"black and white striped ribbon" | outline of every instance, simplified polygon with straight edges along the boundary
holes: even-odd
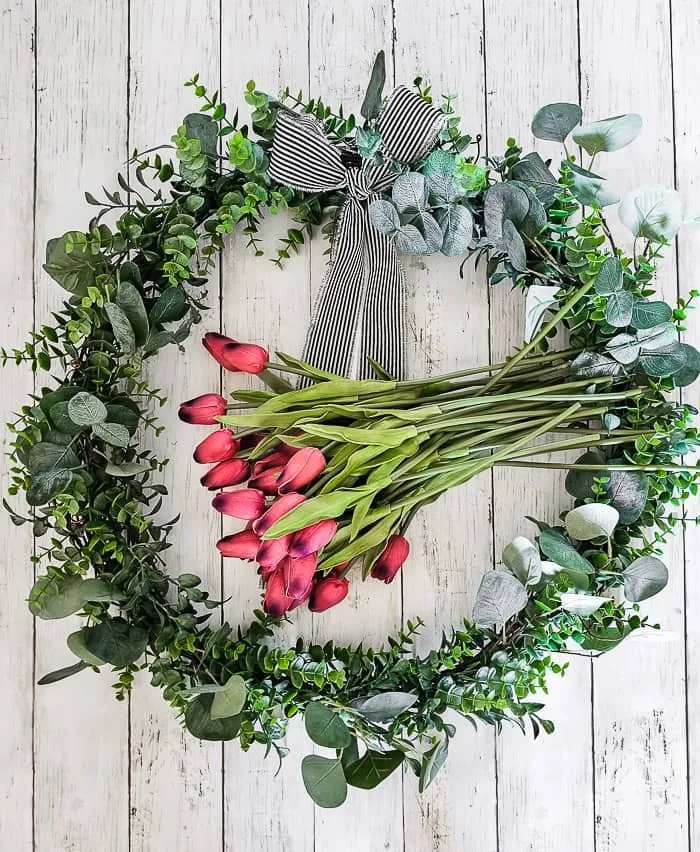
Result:
[[[391,186],[397,175],[390,162],[405,164],[419,160],[428,153],[444,123],[442,114],[406,87],[399,87],[392,94],[377,120],[385,162],[381,165],[365,159],[361,165],[346,165],[342,156],[349,150],[325,136],[322,123],[312,117],[285,111],[279,112],[271,154],[270,175],[279,183],[308,192],[321,192],[337,189],[347,189],[347,199],[341,210],[328,269],[317,300],[305,347],[305,360],[323,370],[342,375],[350,375],[356,343],[360,378],[367,378],[373,374],[367,358],[372,358],[398,379],[404,377],[405,343],[405,277],[395,248],[390,239],[372,226],[367,210],[369,203]]]

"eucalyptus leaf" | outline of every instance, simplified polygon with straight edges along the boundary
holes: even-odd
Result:
[[[594,566],[581,554],[576,549],[562,534],[552,529],[546,529],[541,531],[539,538],[539,544],[541,551],[553,561],[564,569],[585,574],[594,574]]]
[[[540,108],[534,116],[531,126],[532,133],[536,138],[553,141],[564,142],[573,129],[581,122],[582,114],[581,107],[577,104],[563,102],[548,104]]]
[[[312,701],[307,706],[304,716],[305,727],[308,735],[313,742],[323,747],[342,749],[349,747],[352,742],[350,731],[338,714],[326,705],[319,701]]]
[[[245,682],[241,676],[236,674],[231,676],[226,682],[224,690],[216,693],[214,695],[210,710],[210,716],[212,720],[225,719],[238,716],[244,708],[247,698],[247,692]]]
[[[347,796],[347,784],[340,759],[330,759],[315,755],[308,755],[302,759],[302,777],[305,788],[312,799],[318,806],[326,808],[335,808],[343,804]]]
[[[41,677],[37,682],[38,685],[48,685],[65,679],[74,675],[87,668],[88,668],[88,664],[82,660],[72,665],[64,667],[54,671]]]
[[[619,328],[626,327],[631,323],[634,300],[633,296],[629,291],[621,290],[621,291],[612,293],[607,297],[607,301],[605,315],[606,322],[611,326]]]
[[[619,513],[613,506],[601,503],[588,503],[570,510],[565,516],[565,524],[568,535],[572,538],[579,541],[586,541],[601,537],[609,538],[612,534],[619,521]]]
[[[136,662],[142,655],[146,647],[148,635],[144,629],[130,624],[124,618],[119,617],[110,619],[86,628],[84,635],[86,647],[90,652],[111,665],[122,667]]]
[[[380,783],[387,778],[403,763],[404,753],[398,750],[383,752],[368,749],[362,758],[344,766],[344,773],[348,784],[361,789],[373,789]]]
[[[175,321],[182,319],[188,310],[185,292],[181,286],[171,286],[164,290],[155,301],[149,315],[150,324],[155,325]]]
[[[521,611],[526,605],[528,600],[527,591],[521,582],[511,574],[497,569],[486,573],[483,577],[476,595],[472,616],[472,620],[477,627],[492,627],[498,631],[504,626],[507,620]]]
[[[382,138],[380,134],[375,130],[371,128],[364,128],[360,127],[356,129],[355,140],[355,144],[361,157],[369,159],[373,158],[381,146]]]
[[[441,251],[444,256],[452,257],[467,254],[472,239],[474,228],[474,222],[471,210],[459,204],[452,204],[438,210],[437,217],[443,236]]]
[[[690,354],[683,344],[676,341],[669,345],[654,351],[642,353],[640,357],[640,364],[647,375],[660,378],[675,375],[688,365]]]
[[[110,462],[105,467],[105,473],[110,476],[121,478],[129,478],[148,471],[150,468],[138,463],[122,463],[118,465]]]
[[[681,343],[680,345],[684,362],[684,366],[673,375],[674,382],[677,387],[683,387],[691,384],[696,381],[700,373],[700,354],[692,345]]]
[[[39,576],[34,584],[29,594],[28,603],[29,609],[32,614],[44,620],[50,620],[64,618],[81,610],[86,602],[81,589],[83,580],[80,576],[61,578],[53,578],[46,576]]]
[[[360,110],[360,114],[365,118],[369,120],[373,120],[379,115],[382,99],[382,94],[386,79],[385,58],[384,50],[378,52],[373,67],[369,83]]]
[[[618,194],[611,188],[606,179],[575,164],[568,162],[568,166],[572,174],[572,180],[571,191],[575,198],[583,205],[601,208],[617,203],[620,199]]]
[[[539,329],[546,313],[549,309],[558,303],[557,295],[561,289],[559,285],[549,285],[531,284],[526,290],[525,313],[525,342],[530,342]]]
[[[584,500],[591,497],[594,482],[596,478],[610,477],[610,472],[594,470],[572,468],[567,472],[565,483],[566,491],[577,499]],[[586,452],[576,460],[575,465],[601,465],[605,463],[605,457],[600,450],[595,449]]]
[[[517,536],[502,551],[502,561],[506,566],[520,581],[524,586],[535,585],[539,582],[541,575],[541,561],[539,551],[535,545],[528,539],[522,536]]]
[[[613,470],[609,472],[609,480],[606,486],[606,496],[610,499],[612,504],[619,514],[621,524],[628,525],[638,520],[646,504],[650,485],[648,476],[642,471]],[[624,463],[625,459],[611,459],[611,464]]]
[[[92,434],[106,443],[112,446],[123,448],[128,446],[130,437],[128,429],[124,426],[117,423],[104,422],[95,424],[92,428]]]
[[[455,162],[454,155],[444,151],[434,151],[428,157],[423,167],[423,173],[425,177],[431,202],[435,206],[445,206],[453,204],[465,195],[465,191],[454,175]]]
[[[571,365],[572,374],[586,378],[602,376],[618,376],[622,374],[622,367],[613,359],[595,351],[584,351],[574,359]]]
[[[656,184],[631,191],[623,197],[618,209],[619,219],[632,233],[635,237],[642,237],[657,243],[673,239],[683,223],[684,217],[683,204],[679,192]]]
[[[671,307],[666,303],[662,301],[648,301],[640,299],[635,299],[632,315],[631,325],[637,329],[648,329],[671,320],[673,313]]]
[[[27,467],[32,474],[55,470],[65,470],[80,466],[80,460],[71,447],[47,441],[42,441],[31,447],[27,457]]]
[[[486,234],[489,238],[497,241],[502,239],[504,235],[504,223],[508,221],[518,225],[524,220],[530,210],[530,205],[527,193],[519,186],[508,183],[497,183],[490,187],[485,196],[484,205],[484,223]]]
[[[26,495],[27,503],[31,506],[43,506],[59,494],[63,493],[69,486],[73,477],[72,471],[67,470],[54,469],[38,473],[32,476]]]
[[[390,201],[384,200],[375,200],[369,205],[368,210],[370,220],[373,226],[382,233],[389,235],[394,234],[401,226],[399,214],[396,208]]]
[[[68,411],[68,401],[61,401],[52,406],[49,413],[49,417],[52,423],[58,431],[68,435],[75,435],[79,433],[86,427],[74,423],[70,417]]]
[[[92,426],[104,421],[107,416],[107,410],[105,404],[95,396],[87,392],[81,391],[69,400],[67,411],[71,419],[76,425],[85,426]]]
[[[98,667],[104,665],[104,661],[95,655],[88,649],[85,641],[84,628],[70,634],[67,638],[67,645],[73,654],[89,665]]]
[[[436,219],[429,213],[420,213],[420,219],[423,231],[426,247],[426,253],[430,254],[440,251],[443,243],[443,233]]]
[[[399,252],[409,254],[426,254],[428,249],[425,239],[418,229],[418,228],[411,224],[407,224],[398,229],[394,234],[396,247]]]
[[[563,593],[560,595],[561,607],[564,610],[583,617],[589,616],[596,612],[600,607],[609,601],[610,599],[598,596],[575,593]]]
[[[668,571],[666,566],[660,559],[650,556],[643,556],[636,559],[623,571],[625,596],[630,602],[641,602],[655,595],[663,589],[668,583]]]
[[[419,792],[421,793],[425,791],[437,775],[444,764],[448,754],[449,743],[449,739],[446,737],[434,746],[425,754],[423,759],[419,781]]]
[[[105,257],[100,253],[94,254],[79,242],[85,235],[75,231],[71,231],[59,237],[48,241],[46,248],[46,261],[42,268],[62,287],[73,294],[79,296],[86,296],[88,286],[93,286],[97,275],[103,273],[106,267]],[[68,239],[72,244],[72,249],[69,253],[66,249]]]
[[[602,264],[594,283],[596,294],[608,296],[617,293],[623,289],[623,268],[618,258],[614,257],[609,257]]]
[[[574,142],[582,147],[589,155],[594,156],[600,152],[611,152],[623,148],[632,142],[638,135],[642,126],[642,120],[639,115],[632,113],[611,117],[583,125],[575,130],[572,135]]]
[[[199,139],[202,152],[215,157],[217,153],[218,135],[218,125],[210,116],[200,112],[187,114],[183,120],[187,137],[191,139]]]
[[[640,355],[641,348],[635,335],[623,333],[617,335],[609,340],[606,345],[606,351],[617,361],[621,364],[628,365],[635,363]]]
[[[503,229],[502,245],[505,249],[511,263],[516,270],[524,272],[527,268],[527,258],[524,243],[515,225],[509,219],[503,222],[502,231]]]
[[[197,738],[208,741],[228,741],[236,738],[240,730],[241,722],[240,717],[230,717],[214,719],[211,716],[211,709],[215,695],[211,694],[197,695],[188,705],[185,714],[185,724],[190,733]]]
[[[412,693],[397,691],[388,691],[363,699],[356,699],[351,702],[351,706],[372,722],[382,723],[391,721],[416,703],[418,696]]]
[[[526,155],[513,165],[511,172],[514,178],[531,189],[543,206],[547,208],[551,206],[562,191],[562,187],[558,183],[556,179],[538,153],[533,152]]]
[[[136,347],[136,339],[134,331],[124,311],[115,302],[107,302],[104,307],[106,313],[111,324],[115,339],[125,354],[134,354]]]
[[[643,352],[655,351],[664,348],[677,341],[678,330],[674,324],[669,322],[664,322],[650,328],[639,329],[637,333],[637,338]]]
[[[418,172],[408,172],[397,177],[392,188],[392,201],[400,213],[416,213],[425,211],[428,205],[428,191],[426,181],[423,175]]]
[[[120,281],[118,285],[115,298],[117,304],[121,309],[132,327],[137,345],[143,345],[148,337],[149,329],[149,322],[144,303],[139,292],[133,284],[128,281]]]

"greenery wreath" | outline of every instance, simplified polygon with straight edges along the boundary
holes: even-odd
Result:
[[[29,608],[42,619],[81,614],[86,624],[66,640],[78,662],[41,679],[44,684],[105,664],[117,671],[116,696],[123,700],[138,669],[146,668],[193,736],[262,744],[282,757],[286,721],[301,712],[310,738],[334,756],[308,755],[301,763],[305,787],[319,806],[340,806],[350,785],[371,789],[404,763],[416,773],[422,791],[443,765],[455,727],[443,717],[448,709],[499,728],[506,721],[550,732],[553,724],[540,716],[547,675],[567,668],[555,652],[604,653],[631,633],[652,633],[637,604],[664,588],[668,575],[659,548],[685,516],[671,511],[697,490],[694,469],[677,462],[699,443],[690,407],[666,398],[700,374],[699,352],[678,340],[689,302],[673,307],[655,298],[652,283],[658,259],[685,219],[677,192],[653,186],[624,196],[617,213],[636,238],[631,256],[617,247],[603,211],[619,198],[591,168],[599,153],[618,149],[634,140],[642,120],[629,114],[582,125],[579,106],[553,103],[538,111],[531,126],[536,137],[561,143],[565,153],[555,175],[537,153],[525,154],[512,138],[502,156],[479,159],[479,139],[462,134],[451,96],[439,101],[445,127],[420,160],[401,164],[388,157],[381,133],[383,55],[378,57],[362,110],[363,121],[287,91],[276,101],[249,82],[244,100],[253,108],[251,131],[194,77],[187,84],[204,103],[174,134],[175,163],[156,151],[133,155],[133,178],[118,175],[119,190],[86,200],[101,209],[87,227],[48,242],[45,270],[71,294],[51,324],[34,331],[24,349],[2,352],[3,359],[62,374],[21,410],[13,424],[11,495],[26,491],[28,516],[5,504],[16,524],[31,524],[40,544],[31,560],[43,568],[29,595]],[[296,190],[273,180],[268,163],[280,114],[309,120],[357,168],[389,167],[392,187],[365,198],[372,226],[403,251],[483,257],[491,284],[507,279],[526,292],[527,342],[508,361],[421,380],[399,381],[374,361],[375,378],[351,380],[284,354],[273,364],[265,348],[209,333],[203,342],[223,368],[259,374],[269,389],[233,393],[233,405],[214,393],[181,404],[182,420],[220,426],[195,450],[195,461],[214,464],[201,481],[217,493],[213,507],[250,524],[217,544],[223,555],[256,560],[265,588],[263,606],[245,628],[211,624],[213,602],[195,574],[168,575],[163,555],[174,522],[156,518],[166,489],[153,479],[166,463],[139,445],[139,432],[160,429],[148,406],[163,400],[141,373],[145,360],[167,345],[181,347],[204,307],[199,295],[227,233],[241,228],[258,256],[257,229],[265,214],[288,208],[297,225],[284,236],[273,262],[282,264],[319,228],[333,241],[346,197],[342,189]],[[364,576],[390,583],[408,555],[407,527],[418,508],[495,464],[564,467],[574,505],[554,528],[538,521],[535,540],[518,537],[502,551],[503,569],[485,572],[470,616],[424,657],[411,651],[419,619],[378,649],[321,644],[278,648],[273,631],[280,618],[304,601],[316,612],[341,602],[357,564]],[[528,456],[579,448],[586,451],[575,465],[530,461]],[[587,169],[565,148],[568,137],[592,159]],[[550,341],[560,328],[568,332],[567,348],[550,351]],[[418,77],[414,87],[422,102],[432,104],[430,88]]]

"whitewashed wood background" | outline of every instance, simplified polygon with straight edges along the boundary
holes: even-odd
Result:
[[[35,687],[38,676],[67,662],[66,623],[33,622],[23,603],[32,580],[31,537],[0,516],[4,568],[0,573],[0,682],[3,697],[0,730],[0,850],[139,852],[389,850],[393,852],[608,852],[700,850],[700,757],[700,681],[695,675],[700,648],[699,533],[691,529],[667,550],[673,580],[649,608],[653,616],[686,639],[672,644],[628,644],[602,660],[574,659],[569,676],[552,686],[549,712],[557,732],[535,743],[517,732],[461,729],[444,773],[425,795],[418,796],[414,777],[397,774],[372,794],[353,790],[343,809],[316,810],[302,788],[298,763],[310,745],[296,724],[288,737],[292,752],[278,777],[260,752],[198,742],[183,734],[159,694],[141,681],[127,704],[114,702],[109,677],[86,674],[50,687]],[[40,268],[46,239],[88,221],[83,191],[109,186],[131,149],[166,141],[194,101],[181,83],[197,70],[235,106],[249,77],[272,93],[285,84],[357,108],[376,50],[387,50],[390,82],[411,81],[419,72],[433,81],[435,93],[457,93],[466,130],[483,133],[489,151],[498,152],[509,134],[530,146],[529,120],[538,106],[554,100],[580,101],[588,120],[632,110],[644,115],[644,133],[630,148],[599,163],[622,190],[641,183],[677,184],[700,209],[700,163],[698,159],[700,6],[694,0],[169,0],[0,0],[0,240],[3,346],[19,345],[62,296]],[[531,532],[523,514],[554,518],[566,500],[559,477],[500,469],[442,500],[419,518],[412,529],[413,552],[401,581],[388,588],[359,589],[351,602],[320,618],[302,614],[287,634],[380,641],[406,617],[422,614],[427,624],[421,647],[470,611],[474,587],[510,536]],[[503,285],[490,291],[473,271],[460,281],[454,260],[433,259],[408,262],[411,319],[410,364],[415,375],[501,358],[522,333],[522,302]],[[219,561],[213,545],[220,528],[189,459],[198,431],[177,425],[175,402],[219,386],[216,367],[194,343],[182,359],[166,352],[151,373],[174,403],[165,412],[172,510],[184,512],[171,560],[203,576],[213,593],[229,596],[228,619],[243,620],[257,599],[256,577],[249,567]],[[211,287],[205,326],[298,354],[324,261],[320,244],[303,253],[284,272],[246,255],[235,238]],[[659,285],[668,299],[699,285],[700,235],[684,233],[665,264]],[[32,374],[8,367],[0,376],[4,414],[16,409],[34,389]],[[693,319],[687,338],[700,343],[700,320]],[[691,388],[686,397],[698,404],[700,392]]]

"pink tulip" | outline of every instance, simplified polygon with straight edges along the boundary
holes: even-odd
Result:
[[[270,576],[267,581],[263,604],[263,608],[266,613],[273,618],[281,618],[291,607],[294,602],[292,598],[286,595],[284,578],[281,570],[275,570]]]
[[[256,489],[242,489],[237,491],[221,492],[214,497],[212,503],[213,508],[226,515],[245,520],[254,520],[259,518],[265,510],[265,498],[263,493]]]
[[[225,487],[234,486],[240,484],[248,479],[250,471],[249,463],[243,459],[233,458],[218,463],[205,474],[201,477],[200,481],[203,486],[210,490],[216,490]]]
[[[376,561],[371,571],[371,576],[376,579],[384,581],[386,584],[390,584],[408,556],[410,548],[409,542],[402,535],[391,535],[385,548]]]
[[[226,400],[222,396],[212,393],[208,393],[182,403],[179,408],[178,416],[184,422],[197,425],[217,425],[216,417],[225,414],[227,406]]]
[[[315,554],[299,559],[287,557],[280,564],[285,583],[285,592],[288,597],[295,599],[303,598],[309,595],[317,567],[317,560]]]
[[[251,530],[245,530],[224,537],[217,542],[217,547],[223,556],[252,560],[256,557],[260,543],[260,538]]]
[[[253,527],[255,532],[262,536],[272,527],[274,523],[305,500],[304,496],[297,493],[291,493],[277,499],[263,515],[254,522]]]
[[[291,536],[284,536],[277,539],[262,540],[256,553],[256,561],[264,568],[275,568],[287,555]]]
[[[257,488],[268,496],[276,496],[278,492],[277,490],[278,478],[282,470],[282,466],[268,468],[250,479],[250,487]]]
[[[216,361],[227,370],[235,372],[258,373],[263,371],[269,358],[269,354],[266,349],[256,344],[242,343],[221,334],[212,332],[205,334],[203,344]]]
[[[318,522],[296,532],[292,536],[292,540],[289,549],[289,555],[295,558],[300,558],[308,556],[310,554],[315,553],[331,541],[337,530],[337,523],[333,520],[327,519]]]
[[[309,602],[309,609],[314,612],[322,612],[334,606],[339,603],[347,596],[349,587],[349,581],[343,578],[339,578],[331,575],[321,579],[314,587]]]
[[[320,450],[314,447],[308,447],[300,450],[292,456],[286,464],[278,480],[278,489],[280,494],[284,494],[301,489],[317,478],[326,466],[326,461]]]
[[[236,438],[231,430],[224,428],[213,432],[197,445],[193,455],[195,462],[202,464],[222,462],[234,457],[239,448],[240,443]]]
[[[287,454],[281,449],[278,448],[273,452],[255,462],[253,466],[253,472],[256,476],[272,468],[278,467],[283,468],[286,464],[291,456]]]

